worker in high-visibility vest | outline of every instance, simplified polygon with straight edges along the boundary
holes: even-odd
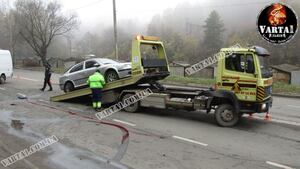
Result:
[[[93,108],[97,111],[99,111],[101,107],[102,92],[102,88],[103,88],[105,84],[105,80],[103,76],[98,69],[93,75],[89,76],[87,83],[91,89],[92,91],[92,100]]]

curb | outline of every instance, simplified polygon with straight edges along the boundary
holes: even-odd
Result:
[[[30,67],[14,67],[14,69],[25,70],[36,71],[41,72],[39,71],[44,71],[42,70],[37,69]]]
[[[293,98],[300,99],[300,95],[293,95],[283,94],[277,93],[273,93],[272,96],[281,97],[289,98]]]
[[[162,84],[169,85],[176,85],[184,87],[188,87],[203,88],[208,89],[211,87],[205,86],[204,86],[192,83],[186,83],[186,84],[175,82],[161,82]],[[300,95],[293,95],[278,93],[272,93],[272,96],[280,97],[291,98],[300,99]]]

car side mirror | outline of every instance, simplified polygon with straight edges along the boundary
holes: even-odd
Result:
[[[92,66],[96,67],[100,67],[100,64],[98,63],[96,63]]]

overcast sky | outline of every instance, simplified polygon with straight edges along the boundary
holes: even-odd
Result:
[[[177,7],[176,6],[181,3],[188,2],[192,4],[205,4],[210,0],[116,0],[117,8],[117,18],[121,21],[125,19],[132,19],[138,22],[146,23],[151,19],[153,15],[162,13],[165,9]],[[64,7],[64,10],[68,11],[70,10],[76,12],[79,16],[82,24],[91,24],[94,22],[100,23],[102,22],[106,24],[112,24],[112,0],[60,0]]]

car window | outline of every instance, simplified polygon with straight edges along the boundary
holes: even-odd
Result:
[[[93,68],[95,63],[98,63],[95,61],[86,61],[85,64],[85,69]]]
[[[83,63],[81,63],[73,67],[70,71],[70,73],[76,72],[82,70],[83,68]]]

